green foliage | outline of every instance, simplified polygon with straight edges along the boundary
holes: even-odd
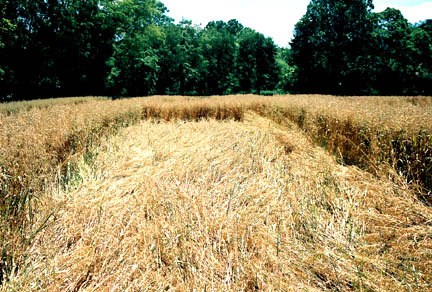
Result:
[[[277,71],[279,74],[278,79],[278,83],[276,87],[280,93],[285,93],[289,91],[294,85],[294,79],[296,70],[296,66],[291,65],[290,63],[292,50],[285,48],[278,48],[276,58]]]
[[[343,94],[364,87],[363,72],[367,66],[365,66],[366,57],[363,53],[369,37],[369,30],[371,26],[369,15],[373,6],[370,0],[361,0],[351,1],[341,0],[337,1],[321,0],[312,0],[308,7],[307,12],[295,26],[295,36],[291,44],[292,50],[292,66],[296,66],[296,86],[297,90],[313,92]],[[355,79],[355,84],[351,81]]]
[[[416,26],[409,24],[399,10],[389,8],[380,13],[372,13],[372,1],[360,0],[352,1],[340,0],[336,1],[320,0],[312,0],[306,13],[296,26],[294,39],[291,44],[292,50],[291,64],[295,70],[292,87],[297,91],[319,93],[344,94],[374,94],[387,95],[428,94],[432,93],[430,84],[431,52],[430,21]]]
[[[160,25],[167,20],[162,17],[165,11],[165,7],[158,2],[153,0],[128,0],[126,1],[116,1],[108,6],[108,13],[115,24],[114,30],[113,55],[106,63],[110,69],[109,73],[106,80],[108,88],[116,95],[147,95],[155,93],[155,89],[159,67],[158,63],[159,59],[158,53],[158,49],[164,37]]]
[[[201,33],[201,41],[202,53],[205,60],[205,70],[202,72],[205,83],[204,94],[207,95],[215,94],[219,95],[232,93],[233,89],[232,86],[236,71],[235,57],[236,51],[236,41],[235,34],[230,30],[228,25],[220,20],[216,22],[210,22]]]
[[[277,68],[275,56],[276,56],[276,46],[271,38],[266,38],[261,34],[249,29],[244,29],[241,33],[239,39],[238,67],[239,71],[240,90],[244,92],[252,92],[260,94],[261,90],[270,90],[274,89],[277,82]]]
[[[250,65],[240,58],[240,52],[250,45],[243,34],[244,28],[237,20],[211,22],[203,29],[185,20],[176,25],[166,14],[167,8],[158,0],[91,0],[87,1],[69,0],[36,1],[19,0],[5,2],[0,9],[0,27],[2,35],[0,42],[1,57],[0,62],[0,98],[24,99],[57,96],[99,95],[132,96],[157,94],[208,95],[243,92],[258,92],[262,89],[273,90],[278,76],[274,58],[276,47],[271,39],[249,29],[249,34],[253,42],[250,48],[252,56]],[[239,76],[239,66],[247,70],[249,65],[254,76],[250,86],[242,86],[240,80],[244,80],[245,76]]]
[[[375,65],[374,70],[370,72],[373,81],[372,85],[374,89],[381,94],[424,94],[421,84],[427,68],[427,61],[430,57],[431,52],[430,49],[431,39],[423,29],[410,25],[399,10],[389,8],[380,13],[373,14],[372,18],[374,22],[374,29],[372,33],[373,41],[373,49],[371,49],[371,60]]]
[[[1,97],[11,96],[17,99],[66,95],[93,94],[103,93],[104,85],[105,63],[107,56],[111,55],[112,47],[110,43],[112,36],[109,21],[100,6],[104,3],[96,0],[82,1],[75,0],[57,1],[34,1],[18,0],[6,2],[4,17],[14,25],[14,30],[3,50],[0,62],[0,67],[5,68],[7,79],[2,81],[1,88],[2,88]]]
[[[277,48],[272,39],[240,24],[237,20],[209,22],[204,29],[184,20],[176,25],[166,14],[167,8],[158,0],[48,0],[2,0],[0,7],[0,101],[59,96],[103,95],[120,96],[137,96],[157,94],[210,95],[245,93],[258,93],[262,91],[327,93],[348,95],[355,94],[432,94],[432,21],[428,20],[415,25],[410,24],[397,9],[388,9],[380,13],[372,13],[372,0],[312,0],[305,14],[296,26],[291,48]]]
[[[5,84],[11,83],[14,77],[14,71],[10,66],[8,62],[8,58],[7,51],[8,53],[8,48],[13,46],[16,40],[16,32],[17,26],[10,14],[10,6],[12,6],[11,1],[4,0],[0,6],[0,102],[4,100],[10,93],[6,88]]]
[[[160,71],[158,76],[157,91],[163,94],[170,94],[193,95],[198,93],[201,82],[201,72],[205,70],[203,63],[203,57],[201,52],[198,28],[193,26],[190,21],[182,21],[179,25],[171,24],[167,25],[164,29],[165,39],[164,43],[159,51],[160,60],[159,58]]]

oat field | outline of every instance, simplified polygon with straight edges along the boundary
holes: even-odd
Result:
[[[432,291],[432,97],[346,97],[297,95],[266,97],[246,95],[203,98],[164,96],[118,100],[95,98],[66,99],[41,106],[15,105],[13,110],[2,110],[10,105],[0,105],[0,187],[1,239],[0,278],[2,291]]]

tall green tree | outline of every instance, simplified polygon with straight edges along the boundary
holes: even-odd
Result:
[[[0,6],[0,101],[6,100],[12,93],[12,87],[15,73],[11,66],[10,60],[11,48],[14,48],[16,42],[18,38],[17,31],[17,25],[16,21],[15,12],[14,1],[4,0]]]
[[[40,25],[36,19],[28,17],[29,11],[37,11],[38,5],[29,1],[17,0],[19,1],[3,1],[0,6],[1,20],[0,68],[4,72],[0,80],[0,89],[3,99],[16,98],[26,88],[35,88],[31,85],[39,82],[35,79],[38,77],[35,73],[39,64],[36,60],[32,60],[31,56],[34,50],[35,45],[31,38],[31,34],[35,34],[39,29]]]
[[[251,29],[247,28],[243,29],[239,37],[238,46],[238,53],[237,62],[240,87],[240,92],[252,92],[260,94],[262,90],[270,90],[274,89],[278,79],[277,67],[275,58],[277,53],[277,48],[272,39],[264,37],[265,36]]]
[[[395,94],[402,93],[410,79],[410,75],[414,74],[414,68],[411,63],[411,48],[408,48],[410,36],[410,25],[398,9],[389,8],[382,12],[373,14],[374,22],[373,39],[375,49],[370,53],[373,55],[374,65],[373,70],[375,74],[371,75],[375,80],[374,87],[380,94]]]
[[[164,28],[165,39],[164,44],[160,52],[160,73],[158,77],[158,93],[165,94],[197,95],[200,90],[202,66],[204,60],[201,53],[200,48],[199,28],[192,25],[190,21],[183,20],[178,24],[171,23]]]
[[[111,39],[113,34],[105,15],[101,8],[105,1],[91,0],[86,1],[70,0],[37,0],[33,1],[25,0],[18,0],[14,1],[6,1],[6,6],[2,7],[2,24],[9,23],[13,28],[13,34],[9,33],[7,40],[2,52],[1,67],[5,66],[7,78],[2,80],[4,89],[2,96],[14,96],[19,99],[55,96],[76,95],[84,92],[88,94],[102,94],[105,87],[104,78],[106,71],[105,61],[112,53]],[[4,29],[2,33],[8,34]]]
[[[164,36],[162,27],[170,20],[164,16],[166,9],[159,1],[153,0],[125,0],[121,1],[115,1],[107,8],[115,26],[114,44],[113,42],[114,53],[106,63],[110,68],[110,72],[105,80],[110,91],[116,95],[148,95],[156,93],[157,80],[160,69],[158,51],[163,42]]]
[[[412,39],[415,47],[415,51],[414,62],[417,66],[417,70],[415,74],[419,77],[419,81],[416,84],[416,92],[419,94],[428,95],[432,95],[432,20],[429,19],[415,26],[411,34]]]
[[[294,75],[296,71],[296,67],[291,64],[292,54],[292,50],[289,48],[277,48],[277,54],[275,59],[277,67],[276,73],[277,71],[279,75],[278,78],[278,83],[276,87],[279,92],[289,92],[293,89]]]
[[[109,16],[103,6],[109,3],[109,1],[90,0],[84,1],[55,1],[57,5],[50,7],[50,13],[49,32],[52,36],[48,43],[50,54],[47,58],[51,57],[54,67],[51,71],[56,72],[60,88],[61,95],[78,95],[84,93],[93,95],[105,93],[105,75],[109,72],[105,62],[113,53],[112,42],[114,31]]]
[[[201,75],[205,82],[202,91],[205,95],[215,95],[229,94],[233,93],[238,85],[238,80],[236,76],[235,58],[236,56],[236,32],[229,29],[229,25],[223,21],[209,22],[204,30],[200,32],[201,49],[202,55],[204,59],[204,63],[201,69],[202,70]]]
[[[380,94],[389,94],[393,95],[402,94],[424,94],[428,91],[426,85],[431,62],[432,48],[432,43],[429,34],[420,26],[416,26],[412,25],[405,19],[400,11],[391,7],[382,12],[373,14],[374,26],[371,53],[373,62],[370,77],[374,82],[373,86],[375,91]]]
[[[363,73],[367,68],[367,48],[371,27],[370,14],[373,7],[371,0],[311,0],[306,13],[295,26],[294,38],[291,43],[292,53],[292,65],[298,67],[295,78],[297,91],[319,93],[329,93],[344,94],[357,92],[364,88],[368,77]]]

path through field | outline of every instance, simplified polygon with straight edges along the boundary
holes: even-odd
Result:
[[[57,191],[46,205],[61,206],[55,214],[55,221],[40,234],[32,250],[29,269],[20,272],[11,284],[21,283],[21,289],[57,291],[320,291],[398,291],[409,290],[426,291],[431,289],[432,276],[429,272],[432,261],[432,211],[417,201],[409,191],[386,181],[378,180],[354,167],[348,167],[337,164],[334,157],[312,143],[293,125],[282,127],[265,118],[248,113],[243,121],[158,122],[147,121],[125,129],[100,148],[94,170],[82,167],[82,172],[88,176],[78,189],[67,192]]]

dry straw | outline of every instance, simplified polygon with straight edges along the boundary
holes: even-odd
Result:
[[[56,208],[55,219],[37,237],[29,252],[28,268],[20,270],[5,288],[14,288],[23,291],[306,291],[427,291],[431,289],[432,211],[417,200],[411,191],[386,180],[379,180],[355,167],[341,166],[321,148],[313,145],[293,123],[283,128],[268,119],[247,113],[242,124],[233,121],[169,122],[148,121],[124,130],[95,150],[99,153],[92,172],[83,160],[79,165],[84,182],[75,191],[55,191],[48,200],[42,200],[46,209]]]
[[[211,203],[206,193],[212,194],[220,217],[208,209],[209,220],[224,221],[228,228],[251,222],[254,217],[261,218],[264,209],[273,214],[270,207],[289,203],[274,194],[290,193],[289,207],[296,212],[284,214],[283,220],[272,218],[271,232],[258,231],[259,236],[242,247],[256,244],[255,253],[267,255],[266,249],[275,251],[274,265],[282,255],[282,245],[298,247],[297,254],[289,259],[289,272],[283,273],[258,255],[246,257],[245,263],[238,265],[232,262],[241,250],[236,240],[249,240],[248,233],[234,237],[247,229],[227,229],[220,245],[228,245],[226,255],[237,249],[231,256],[219,258],[204,250],[202,255],[214,257],[214,269],[231,261],[231,267],[238,267],[226,273],[225,287],[203,278],[218,280],[222,274],[202,274],[196,290],[228,289],[249,290],[271,282],[267,289],[306,289],[356,290],[429,289],[431,224],[430,209],[417,202],[410,189],[404,187],[406,179],[419,185],[417,196],[429,203],[432,172],[431,145],[432,105],[431,98],[298,96],[263,97],[251,96],[229,96],[208,98],[158,97],[112,101],[108,100],[64,100],[37,106],[21,105],[17,110],[0,112],[0,179],[2,226],[1,232],[2,254],[0,261],[0,278],[11,280],[5,285],[21,285],[31,290],[48,286],[54,289],[77,290],[98,283],[106,288],[113,285],[137,287],[143,283],[132,284],[115,276],[95,276],[97,263],[91,263],[84,275],[73,274],[83,268],[82,263],[72,263],[64,270],[79,278],[71,279],[63,275],[49,285],[46,281],[58,271],[54,262],[40,263],[41,252],[54,259],[62,259],[63,252],[56,249],[55,244],[62,236],[68,238],[71,229],[84,230],[78,221],[75,227],[62,221],[82,218],[73,210],[86,205],[92,183],[112,188],[102,192],[115,197],[119,205],[149,204],[146,213],[156,209],[158,220],[169,216],[163,212],[181,212],[175,208],[168,210],[163,197],[180,191],[171,180],[175,177],[183,192],[192,187],[195,196],[182,198],[192,204],[193,198],[202,197],[201,209]],[[109,168],[111,159],[106,167],[95,162],[102,141],[126,127],[144,119],[154,121],[130,130],[132,149],[123,141],[114,143],[127,158],[119,157],[120,165],[112,161],[113,167],[120,167],[125,160],[124,182],[108,181],[115,171],[99,174],[100,180],[85,181],[86,174],[93,173],[95,168]],[[289,132],[284,127],[293,127],[293,122],[310,138],[336,155],[339,163],[357,165],[375,175],[391,175],[396,185],[384,179],[378,181],[354,168],[343,168],[314,147],[297,130]],[[134,185],[135,173],[143,175],[147,170],[150,174],[136,190],[142,193],[151,192],[153,201],[122,202],[118,193],[129,184]],[[271,120],[256,117],[244,124],[213,122],[183,125],[180,121],[198,122],[205,119],[243,121],[250,110]],[[201,226],[195,223],[206,242],[213,244],[209,234],[223,235],[213,221]],[[237,197],[260,189],[254,196],[261,205],[249,208],[249,201],[240,209],[236,208]],[[152,249],[159,248],[159,266],[163,266],[161,246],[179,252],[160,234]],[[129,168],[128,163],[148,154],[154,167]],[[44,274],[33,282],[23,281],[27,266]],[[178,259],[175,267],[190,279],[195,270]],[[208,174],[212,161],[194,161],[213,154],[223,164]],[[150,135],[161,135],[161,130],[176,133],[178,140],[150,139]],[[172,266],[162,274],[157,266],[157,273],[145,276],[157,283],[163,275],[174,275]],[[72,194],[78,201],[61,192],[82,184],[83,193]],[[168,198],[189,211],[203,212],[176,198]],[[144,155],[142,146],[151,141],[158,148]],[[148,283],[153,290],[175,286],[170,279],[165,279],[166,287]],[[185,156],[173,160],[170,165],[160,164],[177,152]],[[116,279],[105,286],[96,281],[95,277]],[[202,174],[218,180],[195,181],[193,177]],[[182,148],[176,144],[183,134],[189,142]],[[160,231],[170,225],[156,226],[151,219],[148,227]],[[279,161],[278,170],[285,179],[274,175],[274,161]],[[190,281],[180,282],[178,289],[191,289]],[[241,173],[252,189],[242,190]],[[237,182],[220,191],[219,186],[229,180]],[[301,243],[281,236],[283,229]],[[352,235],[349,244],[345,243],[347,225]],[[176,178],[179,171],[191,174],[186,178]],[[225,196],[218,201],[214,195],[216,189]],[[322,254],[312,253],[320,246],[325,247]],[[268,150],[272,153],[271,163],[265,161]],[[170,226],[172,234],[185,232]],[[233,213],[245,220],[235,223]],[[87,259],[88,254],[73,254],[79,258]],[[258,269],[247,267],[247,260],[253,267],[255,259]],[[318,158],[308,156],[317,151],[321,153]],[[296,172],[290,169],[292,163],[298,164]],[[187,219],[179,216],[173,224]],[[100,205],[105,194],[98,194]],[[159,121],[178,121],[160,125]],[[204,258],[197,257],[196,261],[205,263]],[[314,269],[317,259],[323,263]],[[214,143],[220,144],[220,148],[212,149]],[[273,187],[272,196],[265,193]],[[123,216],[112,210],[112,216]],[[203,220],[201,215],[191,221]],[[237,277],[247,275],[248,281]],[[292,190],[282,186],[292,184]],[[284,278],[294,280],[291,285]],[[44,242],[50,242],[43,251]],[[338,168],[335,174],[329,169]],[[93,221],[86,225],[97,226]],[[91,207],[86,212],[96,212]],[[271,185],[279,180],[279,186]],[[59,195],[53,195],[53,187]],[[130,210],[121,209],[127,215]],[[263,144],[255,145],[255,140]],[[44,205],[47,199],[49,208]]]

